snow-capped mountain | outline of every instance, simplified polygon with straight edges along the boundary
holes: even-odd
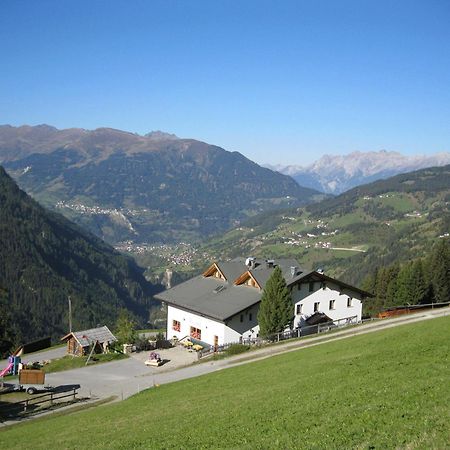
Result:
[[[267,166],[270,168],[292,177],[301,185],[328,193],[339,194],[353,187],[407,172],[423,168],[450,164],[450,152],[444,152],[431,155],[406,156],[396,152],[382,150],[375,152],[355,152],[345,155],[325,155],[311,165],[304,167],[296,165],[282,166]]]

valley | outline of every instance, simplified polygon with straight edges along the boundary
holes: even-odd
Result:
[[[135,259],[150,285],[142,289],[154,293],[166,286],[173,286],[201,272],[213,261],[249,256],[269,259],[292,258],[307,269],[319,269],[350,284],[360,285],[379,268],[425,256],[434,243],[449,236],[450,166],[427,168],[356,187],[334,197],[300,186],[289,177],[260,167],[239,154],[197,141],[164,134],[141,136],[113,129],[81,130],[58,130],[49,126],[4,127],[0,128],[0,160],[26,192],[47,207],[63,214],[68,218],[114,246],[116,251]],[[93,323],[98,315],[90,305],[90,312],[83,311],[84,323]],[[163,313],[153,304],[152,316],[161,322]],[[140,306],[135,308],[141,321],[146,314]],[[109,321],[117,314],[109,311]],[[20,151],[14,152],[7,149],[20,147]]]
[[[45,125],[33,127],[0,126],[0,162],[26,192],[48,208],[55,209],[109,243],[114,244],[131,239],[136,242],[173,243],[184,241],[194,242],[236,226],[249,217],[268,210],[305,205],[326,197],[323,193],[299,185],[291,178],[258,165],[237,152],[229,152],[219,147],[191,139],[182,139],[163,133],[142,136],[124,131],[104,128],[94,130],[70,129],[61,130]]]
[[[363,194],[347,206],[349,211],[343,214],[337,213],[320,215],[305,208],[273,213],[255,217],[245,224],[191,248],[189,258],[182,258],[184,247],[171,246],[163,264],[156,272],[170,267],[175,271],[201,271],[209,261],[245,255],[269,258],[291,257],[297,259],[303,266],[311,268],[322,268],[333,276],[341,277],[348,282],[359,283],[378,266],[395,261],[405,261],[409,258],[424,255],[432,243],[448,237],[449,199],[450,189],[444,186],[442,191],[431,194],[392,192],[373,195]],[[130,245],[126,250],[133,255],[144,256],[147,251],[154,253],[154,247],[146,248]]]

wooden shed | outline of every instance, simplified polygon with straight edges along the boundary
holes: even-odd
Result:
[[[103,327],[74,332],[68,334],[61,338],[61,341],[67,342],[67,353],[71,355],[80,356],[87,355],[91,350],[93,344],[95,347],[94,353],[105,353],[107,350],[109,345],[118,340],[110,331],[107,326],[103,326]]]

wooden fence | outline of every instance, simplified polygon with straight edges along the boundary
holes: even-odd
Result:
[[[380,312],[378,315],[378,318],[386,318],[401,315],[413,313],[418,312],[425,309],[432,309],[445,307],[450,306],[450,302],[442,302],[438,303],[423,304],[411,305],[404,305],[400,306],[392,307]]]
[[[57,392],[51,392],[40,395],[34,395],[30,398],[21,401],[6,403],[8,402],[0,403],[0,417],[4,418],[21,417],[39,411],[47,410],[52,408],[59,403],[75,402],[78,392],[78,388],[73,388],[69,391]],[[62,399],[71,399],[67,401],[61,402]]]

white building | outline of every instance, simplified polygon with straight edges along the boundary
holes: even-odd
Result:
[[[280,266],[292,295],[293,304],[294,328],[301,328],[326,320],[351,320],[355,322],[361,321],[362,309],[362,300],[371,294],[331,278],[317,271],[307,271],[300,269],[296,260],[259,261],[253,258],[243,259],[239,258],[228,262],[215,262],[202,274],[163,292],[155,297],[168,304],[167,331],[167,339],[174,337],[181,339],[188,336],[211,345],[221,345],[225,343],[238,342],[243,338],[257,337],[259,330],[257,318],[263,289],[275,266]]]

